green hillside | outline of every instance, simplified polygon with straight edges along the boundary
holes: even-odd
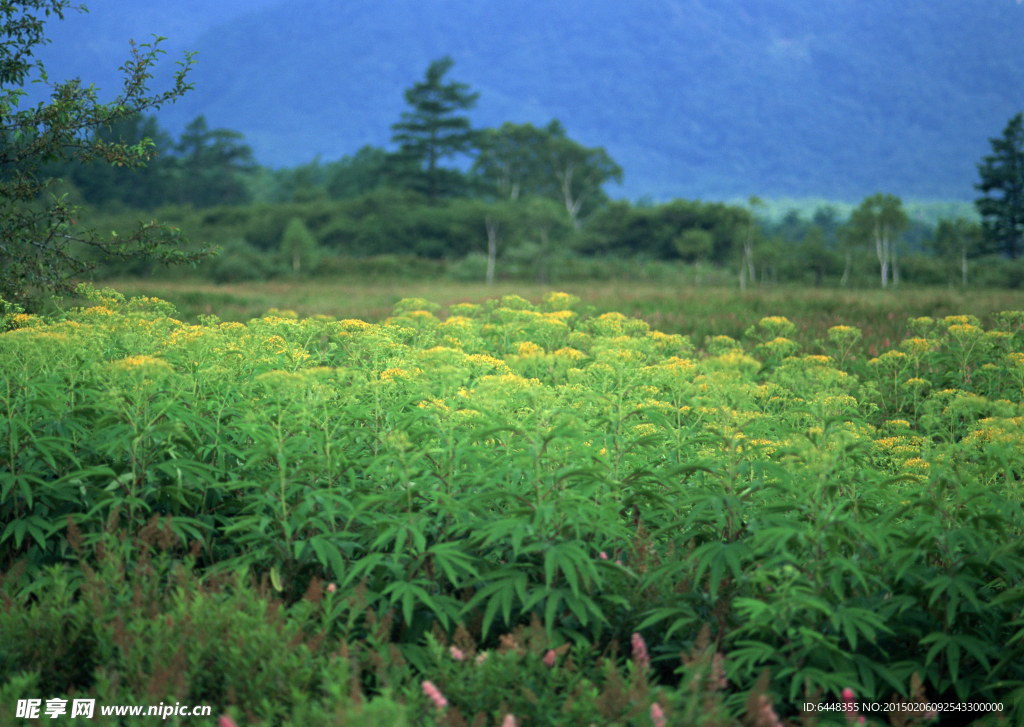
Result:
[[[385,145],[403,105],[402,92],[434,58],[450,53],[457,63],[452,75],[482,92],[473,122],[494,127],[505,121],[545,123],[556,116],[581,143],[604,146],[626,171],[625,184],[613,195],[723,199],[755,193],[763,197],[819,197],[853,202],[880,189],[914,199],[971,199],[978,161],[1008,119],[1024,106],[1024,7],[1012,0],[966,3],[944,0],[894,5],[880,0],[817,2],[733,0],[637,0],[631,3],[567,1],[559,3],[452,0],[448,2],[300,0],[256,9],[207,33],[188,46],[199,51],[195,93],[164,111],[161,122],[176,132],[201,112],[213,125],[242,130],[260,162],[277,167],[350,154],[364,144]],[[98,79],[82,62],[84,42],[49,49],[47,57],[64,60],[48,67]],[[108,71],[119,57],[108,54]]]
[[[829,0],[821,3],[725,1],[705,7],[698,1],[519,3],[472,2],[420,3],[403,0],[338,4],[316,0],[305,1],[266,9],[201,38],[195,96],[174,109],[168,123],[203,108],[216,122],[244,131],[263,164],[294,164],[320,153],[330,160],[368,143],[384,145],[403,104],[401,92],[431,59],[448,52],[457,62],[452,75],[482,92],[474,120],[489,127],[507,120],[545,122],[555,116],[583,143],[605,146],[626,171],[624,191],[630,196],[718,198],[753,193],[769,196],[818,196],[853,201],[881,189],[916,198],[969,198],[976,178],[975,163],[1008,118],[1024,105],[1024,8],[1012,2],[989,2],[982,6],[944,1],[894,9],[890,3]]]

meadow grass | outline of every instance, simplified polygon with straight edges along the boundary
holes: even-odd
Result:
[[[555,289],[572,294],[599,314],[614,311],[645,320],[653,330],[689,336],[699,348],[707,336],[727,335],[737,339],[764,316],[785,315],[798,326],[793,338],[811,353],[833,325],[845,324],[862,329],[864,351],[881,351],[906,335],[907,318],[975,315],[986,327],[998,311],[1024,309],[1024,291],[905,287],[888,291],[775,286],[741,292],[734,288],[687,286],[625,281],[546,286],[500,280],[493,285],[447,281],[356,281],[349,279],[282,280],[219,285],[203,280],[165,281],[126,279],[108,283],[129,296],[154,296],[175,304],[182,319],[194,323],[201,314],[216,314],[221,320],[245,322],[271,309],[292,310],[300,316],[323,315],[380,323],[392,314],[394,304],[405,298],[420,298],[440,303],[442,316],[453,303],[478,303],[514,293],[536,304]]]

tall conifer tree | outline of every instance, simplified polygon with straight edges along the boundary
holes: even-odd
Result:
[[[404,97],[413,110],[403,112],[399,122],[392,125],[392,141],[400,146],[394,157],[395,167],[402,182],[426,194],[431,204],[435,204],[440,197],[457,195],[465,190],[465,176],[456,169],[444,168],[438,165],[442,160],[470,153],[477,143],[477,133],[471,127],[469,118],[457,113],[474,107],[480,94],[469,91],[468,84],[456,82],[444,83],[444,78],[455,62],[448,56],[431,62],[424,79],[405,91]]]
[[[994,245],[1002,248],[1011,259],[1016,259],[1022,250],[1024,234],[1024,111],[1011,119],[1004,130],[1002,137],[989,139],[993,153],[984,157],[978,168],[981,182],[974,186],[985,195],[976,200],[975,204],[984,221],[986,236]],[[997,197],[992,192],[999,192]]]

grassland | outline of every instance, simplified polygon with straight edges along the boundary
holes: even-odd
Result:
[[[975,315],[987,326],[995,312],[1024,309],[1024,293],[1016,290],[958,290],[946,288],[902,288],[894,291],[829,289],[779,286],[744,292],[731,288],[686,287],[629,281],[548,286],[510,282],[493,284],[434,281],[354,281],[349,279],[258,282],[218,285],[205,281],[153,281],[125,279],[105,283],[129,296],[146,295],[173,302],[184,321],[196,322],[199,315],[214,314],[224,321],[247,321],[273,308],[294,311],[301,317],[319,314],[376,323],[388,318],[398,300],[415,297],[437,302],[444,310],[456,303],[480,303],[487,299],[515,293],[535,303],[556,288],[575,295],[598,313],[614,311],[645,320],[654,330],[688,336],[699,347],[706,336],[727,335],[738,339],[764,316],[784,315],[798,326],[793,338],[811,353],[833,325],[846,324],[862,329],[865,353],[873,346],[879,352],[905,336],[908,317],[962,315]]]

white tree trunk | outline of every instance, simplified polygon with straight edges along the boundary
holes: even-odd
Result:
[[[495,264],[498,230],[499,226],[497,221],[489,216],[485,217],[485,224],[488,240],[488,260],[486,274],[486,285],[492,285],[493,281]]]
[[[886,232],[879,228],[879,224],[876,220],[874,232],[876,247],[876,254],[880,264],[881,274],[881,288],[886,289],[888,281],[888,274],[890,257],[889,242]]]
[[[543,226],[540,230],[540,234],[542,242],[541,247],[541,252],[539,257],[538,276],[538,283],[542,285],[547,284],[547,269],[548,247],[548,231]]]
[[[573,223],[575,229],[579,229],[579,222],[577,218],[582,203],[583,193],[574,200],[572,194],[572,180],[574,169],[574,165],[570,164],[561,175],[556,170],[556,175],[561,183],[563,199],[568,213]]]
[[[887,222],[883,227],[886,246],[889,251],[889,255],[891,263],[892,281],[893,287],[898,286],[900,281],[897,250],[897,240],[890,237],[890,230]]]

